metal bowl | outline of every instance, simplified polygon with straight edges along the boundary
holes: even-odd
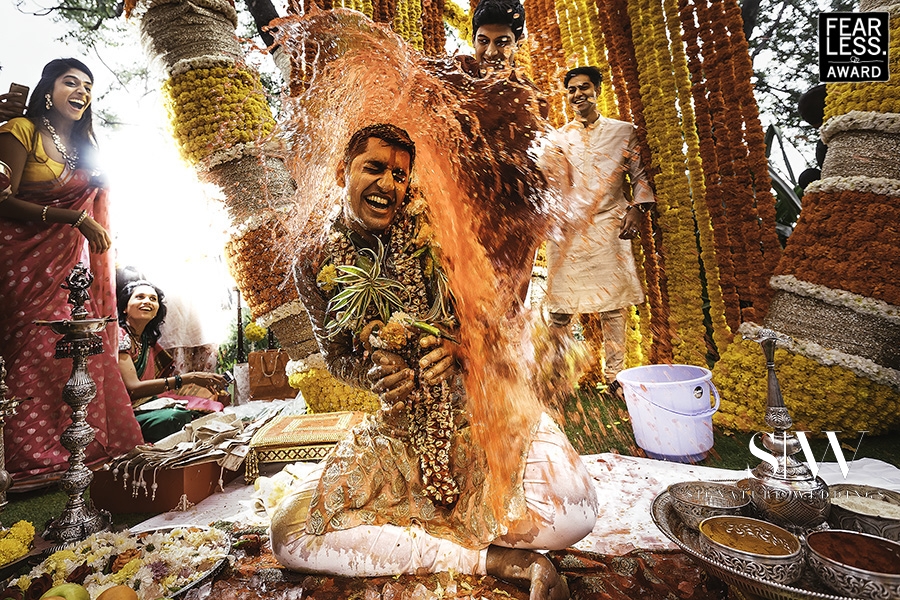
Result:
[[[831,511],[828,522],[835,529],[851,530],[875,535],[900,542],[900,516],[886,515],[886,511],[895,511],[900,513],[900,493],[872,486],[849,484],[836,484],[829,487],[831,498]],[[859,506],[844,505],[849,500]]]
[[[670,485],[667,490],[672,497],[673,505],[683,522],[690,527],[697,529],[701,521],[708,517],[724,515],[742,515],[750,502],[750,496],[744,491],[733,485],[723,483],[694,481],[688,481]]]
[[[757,578],[784,584],[793,583],[801,577],[804,568],[803,547],[798,537],[786,530],[767,522],[747,517],[726,515],[707,518],[700,523],[700,547],[704,554],[729,567]]]
[[[807,538],[809,564],[823,582],[833,589],[849,596],[870,600],[900,600],[900,543],[869,534],[842,530],[827,530],[810,533]]]

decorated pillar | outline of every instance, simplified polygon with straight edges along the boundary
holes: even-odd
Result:
[[[225,0],[151,0],[140,8],[141,29],[147,52],[159,60],[167,77],[162,89],[174,136],[183,157],[196,168],[201,177],[221,187],[232,226],[224,257],[252,315],[259,324],[270,327],[293,359],[302,358],[317,350],[309,322],[290,277],[291,258],[283,241],[287,236],[279,220],[290,211],[294,185],[283,159],[284,148],[274,135],[276,126],[257,72],[245,62],[235,32],[238,17],[232,2]]]
[[[777,358],[782,389],[797,428],[817,432],[832,430],[880,434],[900,426],[900,224],[900,78],[900,4],[886,0],[865,0],[860,11],[887,11],[890,15],[890,80],[883,83],[843,83],[827,85],[821,139],[828,147],[821,179],[806,187],[801,215],[770,284],[774,294],[764,324],[793,339],[780,345]],[[743,341],[716,366],[716,382],[723,394],[739,399],[744,406],[729,407],[719,418],[721,424],[748,429],[761,428],[765,386],[755,380],[747,381],[744,374],[762,370],[754,343]],[[742,334],[755,334],[758,325],[748,322],[740,326]]]

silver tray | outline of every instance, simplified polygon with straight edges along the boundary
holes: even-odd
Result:
[[[666,491],[662,491],[654,500],[651,506],[651,516],[658,528],[682,550],[698,562],[705,570],[741,592],[772,600],[805,600],[809,599],[828,600],[856,600],[849,597],[834,595],[828,589],[807,566],[800,580],[791,586],[763,580],[745,574],[705,556],[700,549],[699,533],[683,524],[673,505],[671,495]]]
[[[229,562],[230,549],[232,544],[231,535],[226,533],[226,537],[229,553],[202,573],[200,577],[166,596],[172,600],[178,600],[186,595],[190,591],[203,585],[218,575]],[[21,559],[15,561],[18,570],[24,563],[25,558],[30,559],[30,568],[38,565],[53,553],[79,543],[79,541],[51,545],[38,552],[33,551]],[[185,525],[183,526],[173,526],[130,532],[134,535],[161,533],[169,532],[181,528],[211,529],[207,526]],[[11,572],[3,576],[4,580],[0,582],[9,585],[13,580],[9,578],[15,573]],[[10,565],[5,565],[1,568],[5,569]],[[0,590],[6,588],[0,585]]]

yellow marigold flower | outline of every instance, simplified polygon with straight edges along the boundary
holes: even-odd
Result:
[[[267,333],[267,329],[260,326],[255,322],[251,321],[244,327],[244,334],[247,340],[254,342],[260,341],[266,337]]]
[[[378,333],[377,336],[385,345],[387,349],[395,351],[404,347],[408,340],[408,333],[406,327],[399,323],[391,321],[384,326]]]
[[[334,290],[336,285],[337,270],[334,264],[327,264],[321,269],[316,278],[316,283],[319,288],[326,292],[330,292]]]
[[[9,531],[9,535],[20,541],[23,544],[30,546],[33,541],[35,534],[35,529],[32,523],[24,520],[21,520],[12,525]]]
[[[0,565],[4,565],[13,561],[23,556],[28,553],[28,547],[13,537],[9,536],[3,539],[0,539]]]

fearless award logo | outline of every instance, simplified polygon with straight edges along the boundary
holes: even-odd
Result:
[[[819,14],[819,71],[820,81],[824,83],[845,82],[888,81],[890,76],[889,67],[889,12],[870,12],[852,13],[830,12]]]

